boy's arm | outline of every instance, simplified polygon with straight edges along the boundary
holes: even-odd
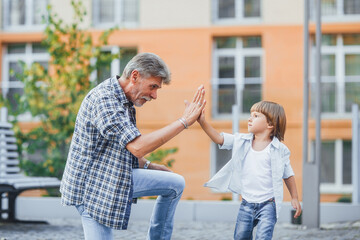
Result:
[[[205,114],[204,110],[203,110],[198,120],[199,123],[202,128],[205,132],[211,139],[214,143],[221,145],[223,145],[224,141],[224,139],[223,135],[219,134],[205,119]]]
[[[297,218],[301,213],[301,206],[299,202],[298,197],[296,185],[294,176],[292,176],[284,180],[286,185],[288,189],[291,196],[291,204],[296,211],[294,218]]]

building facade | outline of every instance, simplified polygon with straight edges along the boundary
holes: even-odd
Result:
[[[252,103],[262,100],[271,100],[283,104],[287,117],[287,129],[284,142],[291,151],[291,162],[296,175],[296,181],[301,201],[302,184],[303,52],[304,1],[263,0],[83,0],[87,13],[82,26],[97,36],[101,31],[116,26],[120,27],[110,37],[108,46],[104,47],[104,54],[119,52],[119,57],[108,68],[100,69],[95,73],[104,78],[121,73],[128,60],[138,52],[153,52],[163,58],[172,71],[172,83],[158,91],[158,100],[146,104],[137,111],[137,124],[143,134],[160,128],[179,118],[184,110],[183,99],[191,99],[196,88],[201,84],[205,85],[207,102],[206,117],[218,131],[232,132],[231,109],[236,100],[241,102],[239,132],[247,132],[247,120]],[[321,201],[335,201],[343,195],[351,194],[351,103],[360,103],[360,0],[322,0],[322,104],[322,128],[323,150],[321,168]],[[54,10],[66,23],[72,20],[72,11],[70,0],[1,0],[0,64],[2,92],[11,99],[13,95],[22,93],[22,84],[10,73],[19,71],[18,61],[39,62],[46,67],[49,56],[39,43],[43,37],[44,24],[42,20],[47,4],[51,4]],[[172,156],[175,160],[173,170],[184,176],[187,183],[182,199],[217,200],[231,198],[231,193],[219,193],[203,187],[204,183],[229,160],[231,152],[218,149],[196,123],[164,146],[164,148],[178,147],[179,151]],[[310,62],[313,62],[315,25],[310,25]],[[310,157],[313,151],[311,142],[315,139],[315,123],[310,115]],[[29,128],[37,121],[28,116],[23,116],[22,127]],[[310,87],[314,81],[314,71],[310,66]],[[290,200],[289,193],[285,191],[285,202]]]

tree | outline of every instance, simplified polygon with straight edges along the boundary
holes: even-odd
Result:
[[[166,159],[168,155],[176,153],[178,150],[177,146],[172,148],[164,149],[159,149],[154,152],[150,153],[146,158],[152,162],[162,164],[170,168],[172,167],[175,160],[173,159]]]
[[[66,24],[52,12],[51,6],[48,7],[47,25],[45,30],[43,44],[50,55],[49,68],[44,67],[37,62],[28,67],[24,62],[20,62],[23,71],[15,76],[24,83],[24,95],[14,97],[18,106],[14,107],[8,100],[1,97],[0,104],[8,108],[11,121],[13,123],[20,155],[20,165],[27,175],[48,176],[53,176],[61,178],[64,168],[78,110],[84,97],[97,81],[90,82],[91,73],[102,66],[109,65],[116,55],[101,55],[101,46],[106,45],[109,37],[113,29],[103,32],[99,39],[99,44],[95,46],[91,34],[85,30],[78,28],[86,14],[81,1],[71,1],[74,11],[74,19],[72,24]],[[34,118],[39,120],[39,124],[29,132],[23,132],[18,123],[20,115],[29,112]],[[20,153],[26,152],[33,155],[36,150],[41,152],[43,160],[39,162],[33,162]],[[96,63],[92,64],[92,59],[97,59]]]

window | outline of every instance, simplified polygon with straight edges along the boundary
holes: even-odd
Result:
[[[354,103],[360,104],[360,34],[344,34],[342,35],[330,34],[322,36],[321,78],[322,84],[322,93],[321,95],[322,111],[326,117],[332,118],[336,113],[336,117],[343,116],[343,113],[351,113],[351,105]],[[311,89],[314,93],[315,84],[314,61],[312,61],[312,79]],[[315,44],[313,44],[313,51],[312,59],[315,60]],[[312,109],[314,109],[314,101],[312,101]],[[349,114],[344,117],[350,117]],[[313,94],[311,99],[314,99]]]
[[[213,58],[212,103],[212,111],[213,117],[222,118],[231,118],[232,105],[239,101],[242,106],[240,113],[248,114],[252,105],[262,99],[262,58],[263,52],[261,46],[261,37],[257,36],[252,36],[248,37],[225,37],[215,38],[214,45]]]
[[[321,7],[322,19],[326,21],[344,21],[356,19],[360,19],[360,1],[358,0],[321,0]],[[315,12],[315,1],[310,1],[311,6],[310,10],[312,8],[311,15],[314,20]]]
[[[31,31],[36,30],[40,31],[44,29],[43,19],[47,13],[47,8],[48,0],[2,0],[3,18],[3,29],[10,31],[25,31],[29,30]]]
[[[100,57],[110,57],[111,54],[118,54],[118,58],[113,60],[111,64],[107,66],[102,66],[97,69],[96,74],[96,78],[98,82],[99,83],[111,77],[112,76],[117,75],[121,76],[122,73],[124,69],[127,64],[137,53],[137,49],[135,48],[129,48],[109,47],[105,47],[102,52],[102,56]]]
[[[321,152],[320,179],[320,188],[322,193],[350,193],[352,189],[351,190],[352,178],[352,172],[351,168],[352,162],[351,155],[352,157],[352,142],[349,140],[339,140],[322,141]],[[312,146],[311,151],[314,156],[315,142],[312,142]]]
[[[213,16],[214,14],[214,21],[221,23],[235,23],[233,22],[239,23],[245,20],[259,20],[261,16],[261,0],[213,0],[214,8],[213,6],[214,11]]]
[[[105,28],[112,27],[118,25],[121,27],[136,27],[138,20],[138,13],[139,11],[138,0],[93,0],[93,21],[94,25],[98,27]]]
[[[48,62],[49,56],[45,48],[39,43],[20,43],[16,44],[10,44],[4,49],[2,79],[3,81],[1,82],[4,96],[11,102],[12,108],[17,109],[16,98],[21,96],[23,93],[23,83],[16,78],[16,73],[18,73],[22,70],[19,61],[24,61],[29,67],[32,63],[37,62],[43,66],[44,68],[48,68]],[[24,121],[31,120],[30,114],[27,114],[21,117]]]

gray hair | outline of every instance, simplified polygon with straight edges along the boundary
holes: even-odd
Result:
[[[163,83],[165,84],[169,84],[171,80],[170,72],[167,66],[163,60],[158,56],[156,54],[150,53],[140,53],[133,57],[126,66],[121,76],[129,79],[133,70],[137,70],[140,74],[142,76],[146,78],[147,77],[159,77],[161,78]]]

